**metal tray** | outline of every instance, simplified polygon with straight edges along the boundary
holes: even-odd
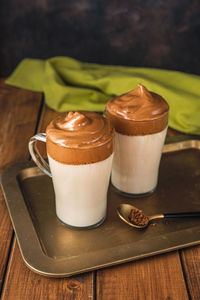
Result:
[[[146,214],[187,211],[200,211],[200,140],[187,140],[165,145],[162,156],[157,190],[151,195],[144,198],[127,198],[118,194],[111,185],[109,189],[108,196],[108,211],[106,220],[103,225],[95,229],[77,231],[67,228],[58,221],[55,214],[54,199],[54,194],[51,180],[30,162],[16,164],[7,169],[2,176],[2,185],[7,205],[15,231],[22,256],[27,266],[32,270],[42,275],[57,277],[65,277],[75,274],[139,259],[161,253],[200,243],[200,218],[162,221],[158,221],[142,231],[135,230],[122,222],[117,216],[116,207],[121,203],[130,203],[139,208],[144,209]]]

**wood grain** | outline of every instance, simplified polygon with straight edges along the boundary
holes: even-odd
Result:
[[[50,278],[46,278],[40,275],[36,274],[27,268],[22,260],[16,241],[15,241],[10,261],[6,279],[2,296],[2,300],[11,300],[15,299],[26,300],[36,299],[49,300],[60,299],[65,300],[77,299],[90,300],[94,299],[93,287],[94,283],[94,273],[83,274],[79,276],[74,276],[70,278],[56,279]],[[38,132],[44,132],[46,127],[51,120],[55,118],[59,114],[44,106],[41,118],[39,123]],[[46,151],[44,146],[41,142],[41,150],[44,155]]]
[[[1,240],[0,247],[0,288],[2,285],[3,281],[3,277],[6,266],[6,263],[8,258],[8,254],[11,242],[11,239],[13,231],[10,219],[7,208],[6,207],[5,202],[3,198],[2,192],[0,189],[0,242]]]
[[[183,300],[188,300],[187,292],[182,272],[179,256],[177,252],[174,252],[157,256],[139,261],[126,264],[104,270],[97,271],[97,300],[124,300],[122,299],[130,300],[146,300],[144,299],[153,300],[173,299],[176,300],[180,299]]]
[[[22,160],[28,159],[29,153],[28,155],[27,143],[29,138],[34,132],[37,120],[38,112],[40,108],[41,100],[41,94],[33,93],[23,90],[5,85],[4,80],[0,80],[0,152],[0,174],[10,164]],[[12,231],[12,227],[6,206],[3,198],[2,191],[0,191],[0,257],[0,291],[1,289],[5,270],[7,266],[7,261],[11,244]]]
[[[167,135],[169,137],[178,135],[182,134],[180,135],[184,135],[184,133],[181,133],[178,131],[169,127],[168,126]]]
[[[1,300],[6,300],[21,299],[19,300],[36,299],[48,300],[55,299],[65,299],[69,300],[73,299],[120,300],[180,300],[188,300],[188,290],[189,292],[189,299],[195,300],[199,300],[200,290],[200,246],[198,246],[166,254],[97,271],[95,281],[95,272],[80,275],[62,279],[46,278],[33,272],[24,264],[16,240],[16,238],[11,246],[12,234],[12,228],[1,190],[0,192],[0,236],[1,240],[0,247],[0,284],[2,284],[6,268],[7,270],[3,286],[2,296]],[[21,160],[27,160],[29,156],[27,146],[29,138],[34,134],[40,109],[42,95],[6,86],[1,80],[0,82],[0,114],[1,118],[0,135],[0,173],[11,163]],[[58,114],[44,105],[38,127],[38,132],[44,132],[47,125],[51,120],[55,118]],[[167,134],[170,136],[177,135],[176,131],[169,129]],[[42,154],[46,157],[46,151],[44,145],[40,145]],[[7,267],[7,262],[10,248],[12,250],[9,259]],[[179,252],[181,256],[180,260]]]
[[[181,250],[181,256],[184,270],[190,296],[192,300],[199,300],[200,298],[200,246],[194,246],[196,247],[192,247]]]
[[[27,148],[29,138],[33,135],[36,127],[38,117],[38,113],[40,108],[42,98],[40,93],[35,93],[25,90],[20,89],[5,85],[3,79],[0,83],[0,108],[1,116],[0,123],[1,121],[0,132],[0,171],[6,168],[6,166],[14,162],[19,161],[23,161],[29,157],[28,150],[28,146]]]
[[[8,274],[6,280],[2,296],[2,300],[14,300],[12,299],[21,300],[40,300],[38,299],[44,300],[48,299],[49,300],[72,300],[76,299],[89,300],[93,299],[93,278],[92,273],[85,274],[65,279],[65,278],[60,279],[56,278],[47,278],[43,276],[37,274],[33,272],[27,268],[22,260],[16,240],[15,240],[12,254],[8,270]]]

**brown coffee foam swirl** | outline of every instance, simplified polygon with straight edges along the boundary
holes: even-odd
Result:
[[[136,89],[132,90],[126,94],[113,98],[108,102],[107,107],[107,118],[111,121],[115,128],[117,132],[127,135],[143,135],[156,133],[161,131],[167,127],[168,121],[168,115],[169,107],[166,101],[159,95],[153,92],[148,91],[143,85],[139,85]]]
[[[50,156],[57,161],[66,164],[84,164],[93,163],[104,160],[112,154],[113,150],[113,142],[114,130],[109,121],[99,114],[91,112],[68,112],[70,113],[61,116],[51,122],[46,129],[47,139],[47,151]]]

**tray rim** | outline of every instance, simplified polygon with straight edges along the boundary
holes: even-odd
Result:
[[[44,176],[45,176],[32,161],[30,162],[25,162],[15,163],[11,165],[5,170],[1,176],[1,185],[9,213],[22,257],[26,265],[33,271],[41,275],[52,277],[66,277],[98,269],[123,263],[137,260],[159,254],[164,253],[191,246],[200,244],[200,226],[196,226],[178,231],[178,235],[182,237],[186,231],[193,230],[187,243],[169,243],[168,247],[160,249],[157,245],[155,238],[154,249],[134,255],[134,251],[130,246],[128,252],[126,243],[126,257],[124,257],[122,245],[113,247],[115,250],[114,260],[112,250],[100,264],[93,263],[95,255],[103,250],[96,251],[90,255],[89,260],[86,254],[81,254],[81,256],[86,256],[84,260],[84,266],[78,265],[77,260],[78,256],[70,257],[70,266],[72,265],[71,269],[67,269],[68,265],[68,261],[67,257],[55,259],[45,254],[42,248],[36,232],[19,185],[18,177],[20,172],[26,169],[31,168],[38,169],[38,174]],[[163,149],[163,153],[167,153],[191,148],[200,149],[200,141],[197,137],[177,136],[177,138],[168,139]],[[23,221],[18,217],[22,212],[24,216]],[[144,240],[137,242],[137,245],[144,244]],[[176,236],[177,232],[172,232],[169,236]],[[24,219],[26,225],[26,229],[24,232]],[[120,251],[116,251],[118,247],[121,247]],[[11,213],[14,208],[15,210],[15,214]],[[13,177],[9,176],[12,171]],[[27,246],[31,243],[31,247]]]

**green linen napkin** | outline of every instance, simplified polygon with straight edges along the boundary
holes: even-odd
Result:
[[[130,67],[122,66],[101,65],[90,63],[84,63],[68,57],[56,57],[45,60],[31,59],[25,59],[20,63],[12,74],[5,83],[18,87],[34,91],[44,92],[46,104],[51,108],[57,111],[82,110],[103,111],[107,102],[111,97],[125,93],[137,87],[139,83],[143,84],[148,90],[155,92],[163,96],[170,106],[169,122],[169,126],[177,130],[187,133],[196,134],[200,134],[200,76],[174,71],[149,68]]]

